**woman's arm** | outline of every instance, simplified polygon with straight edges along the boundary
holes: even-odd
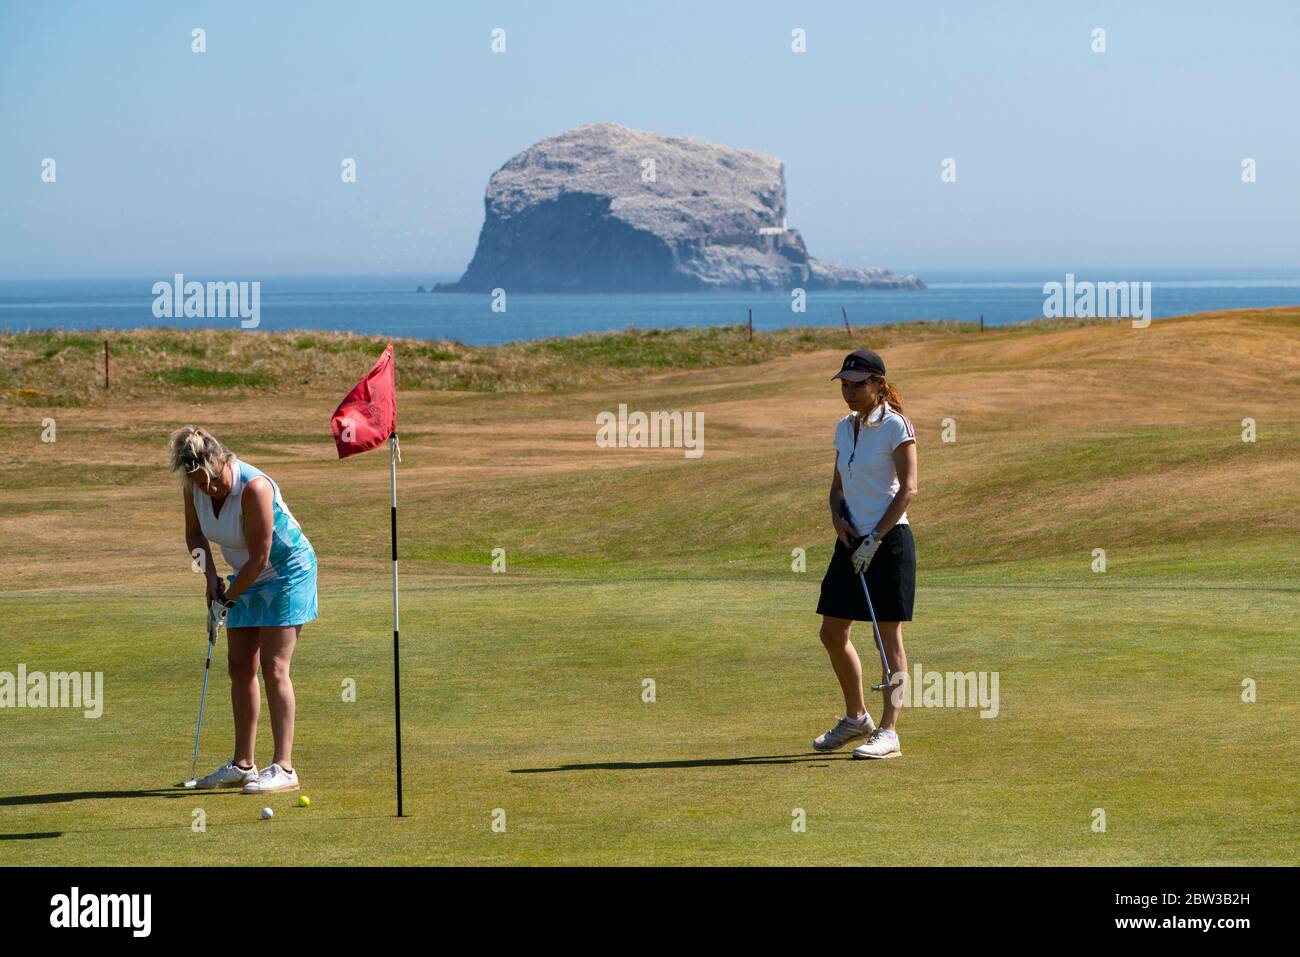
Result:
[[[841,477],[838,471],[838,452],[833,469],[833,476],[828,500],[832,518],[832,522],[837,534],[837,538],[847,547],[852,547],[852,540],[857,534],[852,524],[845,518],[844,497]]]
[[[247,484],[242,492],[241,501],[245,536],[249,558],[239,571],[227,594],[227,598],[232,601],[251,585],[268,565],[274,524],[273,511],[273,494],[269,481],[257,477]]]
[[[904,513],[917,492],[917,468],[916,445],[915,441],[908,441],[898,446],[892,454],[900,487],[886,512],[876,527],[877,537],[882,538],[891,530]]]
[[[220,596],[224,587],[217,572],[210,545],[202,531],[193,500],[191,488],[186,487],[183,491],[183,497],[185,520],[185,538],[188,550],[192,559],[196,549],[203,553],[202,561],[206,585],[206,594],[209,602]]]

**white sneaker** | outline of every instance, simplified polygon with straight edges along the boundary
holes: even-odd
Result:
[[[898,737],[895,731],[881,729],[877,729],[866,743],[854,749],[852,756],[859,759],[882,759],[895,758],[901,756],[901,750]]]
[[[841,717],[833,728],[813,740],[813,748],[820,752],[836,751],[852,741],[870,736],[875,730],[874,723],[868,712],[860,721],[848,718],[847,716]]]
[[[245,784],[243,788],[243,793],[264,793],[299,789],[299,781],[295,771],[286,772],[278,764],[274,763],[265,769],[254,779]]]
[[[257,779],[258,775],[254,768],[244,769],[239,767],[232,761],[196,781],[195,787],[199,789],[211,789],[243,786]]]

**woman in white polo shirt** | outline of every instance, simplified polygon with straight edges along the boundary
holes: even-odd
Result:
[[[881,723],[877,728],[865,707],[861,662],[849,636],[855,620],[871,628],[871,617],[858,572],[863,573],[895,684],[907,674],[901,623],[912,619],[915,584],[915,546],[905,510],[916,492],[917,467],[915,433],[894,387],[886,381],[884,362],[878,354],[865,348],[847,356],[835,378],[840,380],[843,399],[851,411],[837,425],[834,443],[836,457],[828,504],[837,536],[834,553],[823,580],[817,611],[823,618],[820,635],[844,694],[845,714],[832,729],[813,740],[817,751],[835,751],[853,741],[867,739],[852,752],[855,758],[893,758],[901,755],[896,726],[898,708],[885,688]],[[874,636],[868,631],[865,641],[874,645]]]

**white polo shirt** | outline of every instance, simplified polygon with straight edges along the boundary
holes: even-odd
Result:
[[[896,448],[906,442],[915,442],[915,434],[911,423],[905,416],[882,403],[859,429],[855,442],[854,425],[858,413],[849,413],[838,422],[834,440],[838,470],[851,520],[860,535],[864,535],[872,530],[883,517],[900,487],[893,458]],[[897,524],[908,524],[905,513]]]

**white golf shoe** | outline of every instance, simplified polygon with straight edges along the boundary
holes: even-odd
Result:
[[[295,771],[286,771],[274,763],[259,773],[255,779],[245,784],[243,788],[243,793],[266,793],[280,791],[299,790],[299,782]]]
[[[875,731],[875,725],[869,713],[865,713],[859,721],[845,716],[840,718],[833,728],[814,739],[813,748],[820,752],[829,752],[838,750],[852,741],[868,737]]]
[[[901,750],[897,733],[891,730],[877,729],[866,743],[855,748],[851,755],[857,759],[882,759],[895,758],[901,756]]]
[[[255,768],[244,769],[239,767],[232,761],[196,781],[195,787],[199,789],[210,789],[236,787],[241,787],[257,779],[258,774]]]

